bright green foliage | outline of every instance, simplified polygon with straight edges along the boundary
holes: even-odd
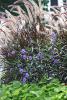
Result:
[[[46,82],[41,82],[37,84],[23,84],[25,85],[22,84],[18,81],[14,81],[8,85],[2,85],[4,84],[0,85],[0,100],[67,100],[67,86],[64,86],[64,84],[60,84],[59,81],[54,79],[53,81],[48,84],[44,83]]]

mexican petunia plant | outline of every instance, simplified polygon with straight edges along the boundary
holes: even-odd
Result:
[[[32,52],[32,48],[26,47],[28,48],[21,48],[18,50],[14,49],[16,50],[12,50],[8,51],[10,50],[5,51],[4,49],[3,54],[3,56],[6,58],[5,63],[6,63],[8,67],[4,67],[6,68],[3,70],[7,71],[5,73],[5,78],[3,75],[3,82],[7,83],[8,82],[9,82],[13,80],[19,80],[23,83],[30,82],[38,82],[41,78],[47,71],[48,67],[47,68],[47,63],[49,60],[49,56],[45,55],[43,50],[39,51],[39,49],[35,48],[34,47]]]
[[[62,48],[61,49],[62,45],[59,49],[59,44],[57,43],[54,45],[50,46],[50,44],[45,44],[45,47],[43,43],[38,42],[38,45],[35,41],[33,42],[32,43],[32,44],[27,46],[26,48],[26,46],[23,48],[20,46],[16,44],[15,43],[13,47],[13,43],[11,48],[9,45],[8,49],[4,49],[3,52],[3,56],[5,57],[4,62],[5,60],[5,69],[4,67],[5,74],[2,78],[2,82],[6,83],[11,81],[14,80],[18,80],[22,82],[22,83],[31,82],[29,83],[34,82],[38,82],[46,73],[48,77],[49,78],[56,77],[60,79],[61,81],[66,83],[67,82],[66,65],[66,55],[67,51],[66,50],[66,46]],[[57,44],[57,48],[56,46]]]

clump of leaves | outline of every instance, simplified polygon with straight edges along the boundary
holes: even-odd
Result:
[[[52,100],[66,100],[67,98],[67,86],[64,86],[64,84],[59,84],[61,83],[57,80],[56,79],[52,80],[49,84],[47,84],[43,82],[42,84],[42,81],[37,84],[26,84],[24,85],[22,84],[18,81],[14,81],[7,85],[2,84],[1,86],[0,84],[0,100],[7,100],[5,99],[9,100],[13,99],[14,100],[23,100],[21,99],[26,100],[27,99],[28,100],[32,100],[30,99],[35,100],[49,100],[47,99]]]

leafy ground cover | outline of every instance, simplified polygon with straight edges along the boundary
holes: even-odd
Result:
[[[64,84],[60,84],[60,82],[56,79],[52,80],[48,85],[44,80],[43,82],[41,81],[37,84],[32,83],[34,84],[23,84],[18,81],[14,81],[8,84],[9,85],[3,85],[5,84],[0,85],[0,100],[67,100],[67,86],[64,86]]]

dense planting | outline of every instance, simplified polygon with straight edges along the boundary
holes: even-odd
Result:
[[[67,100],[67,28],[66,30],[67,24],[67,9],[66,5],[63,6],[64,10],[64,12],[63,13],[61,7],[55,6],[51,7],[51,12],[49,12],[47,6],[48,0],[15,0],[15,2],[13,4],[9,2],[8,3],[9,6],[3,5],[1,0],[1,9],[4,10],[0,12],[0,73],[0,100]]]

